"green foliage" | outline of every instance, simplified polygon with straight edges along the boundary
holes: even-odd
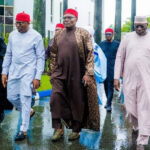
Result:
[[[52,88],[52,85],[50,83],[50,76],[46,75],[42,75],[41,80],[41,86],[36,90],[39,91],[48,90]]]
[[[131,19],[129,17],[126,22],[125,21],[125,25],[124,23],[121,30],[121,32],[131,32]]]
[[[50,39],[46,37],[44,38],[43,39],[43,40],[45,48],[47,48],[48,44]]]
[[[150,28],[150,17],[147,18],[148,24],[148,28]]]
[[[7,45],[8,41],[9,33],[6,33],[4,37],[4,40]]]
[[[45,73],[49,74],[50,70],[50,66],[49,68],[50,64],[50,59],[48,59],[45,63],[44,73]]]
[[[6,45],[8,42],[9,33],[3,34],[5,33],[1,33],[0,36],[2,36],[5,42]]]

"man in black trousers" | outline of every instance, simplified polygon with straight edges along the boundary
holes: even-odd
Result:
[[[3,88],[2,82],[1,80],[1,76],[2,68],[3,58],[5,54],[6,50],[6,46],[4,42],[4,40],[0,35],[0,123],[3,121],[4,117],[4,109],[11,109],[13,108],[12,104],[9,103],[7,99],[7,95],[6,88]]]
[[[114,78],[114,68],[116,56],[117,51],[119,46],[119,42],[115,40],[113,40],[113,37],[114,33],[113,29],[109,28],[105,30],[105,36],[106,40],[101,42],[100,44],[99,44],[105,55],[107,59],[107,77],[105,81],[104,82],[104,86],[107,99],[107,103],[106,103],[105,107],[107,111],[107,112],[111,112],[112,108],[111,107],[113,95],[113,93],[114,89],[113,91],[114,83],[113,82]]]

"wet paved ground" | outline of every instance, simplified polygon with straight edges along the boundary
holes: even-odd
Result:
[[[0,150],[88,150],[89,148],[81,145],[79,141],[69,142],[68,139],[68,135],[69,135],[71,131],[67,129],[65,129],[65,137],[60,141],[56,143],[51,142],[51,138],[53,133],[53,130],[51,126],[51,115],[49,111],[49,98],[44,98],[39,101],[36,101],[34,108],[36,112],[35,116],[31,119],[30,125],[28,133],[28,138],[25,140],[21,142],[14,142],[14,137],[16,133],[17,129],[19,129],[21,120],[18,121],[19,114],[20,113],[15,110],[9,112],[7,110],[6,115],[4,120],[0,126]],[[131,129],[129,124],[124,118],[124,114],[122,110],[120,108],[121,105],[117,102],[119,100],[115,99],[114,100],[113,105],[113,109],[112,113],[106,113],[105,109],[102,107],[100,107],[101,115],[101,132],[99,138],[97,142],[98,144],[97,146],[99,150],[136,150],[136,148],[135,144],[132,144],[131,137]],[[150,145],[145,148],[145,150],[150,150]],[[91,148],[93,143],[85,143],[90,146]],[[94,138],[94,134],[92,138],[91,136],[90,138],[90,142]],[[95,142],[95,139],[92,141]]]

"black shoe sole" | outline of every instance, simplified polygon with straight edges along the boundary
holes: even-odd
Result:
[[[55,140],[51,139],[52,142],[58,142],[63,138],[63,134],[59,139]]]
[[[26,136],[25,138],[20,138],[14,140],[16,141],[22,141],[26,139]]]
[[[111,113],[113,111],[111,110],[107,110],[108,113]]]
[[[79,139],[81,137],[79,136],[78,138],[74,139],[68,139],[68,141],[74,141]]]

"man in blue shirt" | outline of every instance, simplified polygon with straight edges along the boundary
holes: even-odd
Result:
[[[100,45],[100,46],[104,53],[107,59],[107,77],[105,81],[104,82],[104,87],[107,99],[107,102],[105,107],[109,113],[112,109],[111,106],[113,95],[113,86],[114,72],[114,68],[116,56],[117,51],[119,46],[119,42],[115,40],[113,40],[113,36],[114,32],[113,29],[109,28],[105,30],[105,36],[106,40],[101,42]]]

